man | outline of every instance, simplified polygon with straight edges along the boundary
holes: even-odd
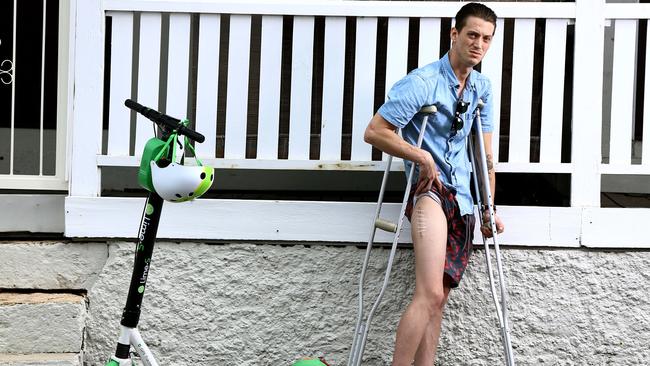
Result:
[[[486,103],[481,113],[491,189],[494,198],[495,175],[492,158],[491,133],[493,128],[491,84],[487,78],[472,69],[482,60],[490,45],[496,26],[496,15],[489,7],[477,3],[468,3],[461,8],[455,18],[455,25],[450,32],[452,43],[450,51],[438,61],[415,70],[394,85],[388,95],[388,99],[371,120],[364,134],[365,141],[387,153],[416,163],[416,176],[407,209],[407,216],[411,221],[415,260],[416,283],[412,301],[402,316],[398,327],[392,365],[433,365],[439,338],[443,311],[450,289],[458,286],[472,250],[472,239],[475,220],[470,189],[470,164],[465,140],[472,128],[474,112],[480,98]],[[417,112],[425,105],[437,105],[437,113],[430,116],[421,148],[417,148],[415,142],[418,136],[423,116]],[[497,231],[502,233],[504,226],[497,216]],[[491,237],[490,227],[482,227],[480,231]],[[393,132],[398,128],[402,128],[403,139]]]

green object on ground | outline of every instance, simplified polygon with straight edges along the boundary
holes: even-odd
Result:
[[[323,362],[318,359],[301,359],[303,360],[299,360],[292,364],[292,366],[327,366]]]

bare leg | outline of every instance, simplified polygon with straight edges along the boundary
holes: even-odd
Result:
[[[421,342],[429,323],[441,316],[446,296],[443,284],[443,280],[447,234],[447,224],[445,215],[439,204],[429,197],[422,197],[415,205],[412,216],[412,238],[414,243],[416,282],[414,295],[411,303],[403,314],[398,327],[393,358],[393,366],[410,366],[415,358],[416,352]]]
[[[415,366],[429,366],[433,365],[439,341],[441,330],[441,325],[444,306],[446,304],[450,290],[450,287],[444,287],[445,299],[440,312],[435,314],[431,321],[429,323],[426,329],[416,353],[415,358]]]

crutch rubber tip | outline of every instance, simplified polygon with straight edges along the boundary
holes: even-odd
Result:
[[[377,218],[375,222],[375,227],[385,231],[391,232],[395,233],[397,230],[397,224],[394,223],[380,218]]]

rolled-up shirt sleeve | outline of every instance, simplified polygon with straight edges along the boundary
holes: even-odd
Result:
[[[484,103],[484,107],[481,111],[481,123],[483,132],[493,132],[494,128],[494,115],[493,117],[494,103],[492,89],[490,81],[486,77],[485,82],[485,89],[480,97],[480,98]]]
[[[387,99],[383,105],[379,108],[378,112],[385,120],[399,128],[402,128],[410,122],[413,117],[426,103],[430,88],[420,76],[409,74],[393,85],[388,94]]]

